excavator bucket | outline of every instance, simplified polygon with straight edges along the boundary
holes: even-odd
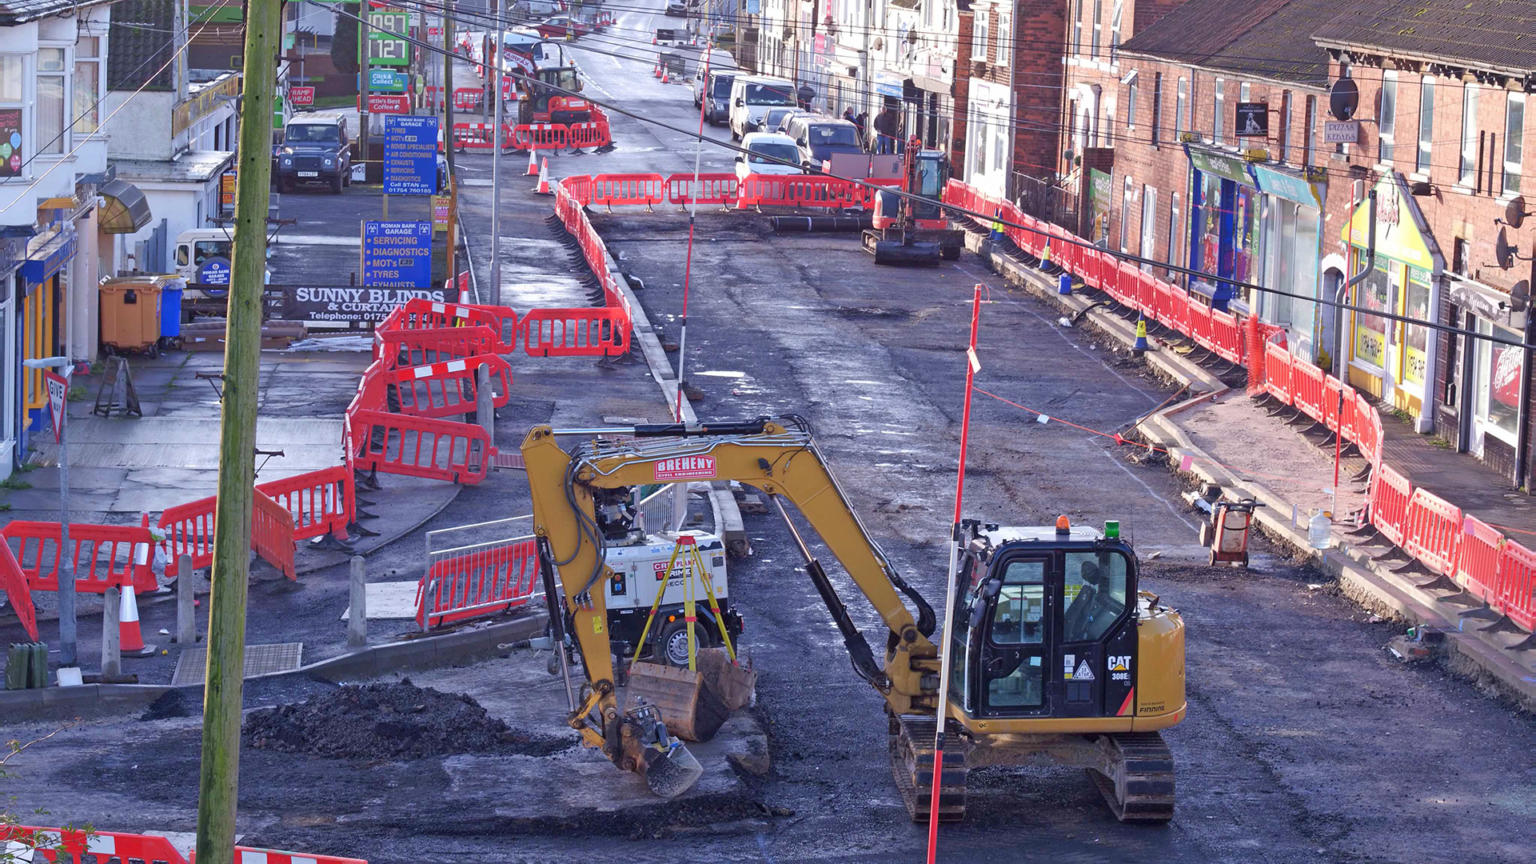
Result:
[[[618,763],[640,774],[653,794],[664,799],[671,799],[691,788],[702,775],[702,767],[682,742],[670,735],[655,705],[642,703],[626,712],[620,734],[620,748],[622,755]]]
[[[691,788],[703,774],[702,766],[681,742],[676,742],[665,752],[649,747],[645,753],[644,779],[652,793],[664,799],[671,799]]]
[[[690,741],[706,741],[711,739],[729,716],[730,712],[750,703],[755,682],[755,672],[732,663],[722,648],[710,648],[699,651],[696,671],[653,663],[635,663],[630,667],[626,701],[627,705],[650,704],[656,706],[668,730],[679,738]]]

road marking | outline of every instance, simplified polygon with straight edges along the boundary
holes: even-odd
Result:
[[[1198,532],[1198,527],[1190,521],[1165,498],[1160,495],[1141,478],[1129,470],[1115,454],[1115,449],[1101,449],[1100,451],[1108,459],[1145,489],[1149,495],[1162,502],[1169,511],[1192,531]]]

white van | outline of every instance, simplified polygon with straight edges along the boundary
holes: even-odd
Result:
[[[786,79],[766,76],[740,76],[733,80],[729,121],[733,139],[740,140],[747,133],[759,130],[765,112],[771,107],[796,105],[796,94],[794,85]]]

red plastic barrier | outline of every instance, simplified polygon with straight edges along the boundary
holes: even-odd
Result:
[[[420,298],[412,298],[396,310],[379,325],[379,329],[403,329],[416,330],[480,325],[489,328],[496,340],[492,350],[496,353],[509,353],[515,350],[516,326],[516,312],[508,307],[485,305],[442,303]],[[397,313],[401,316],[394,321],[390,321]]]
[[[35,608],[31,596],[27,578],[8,543],[0,542],[0,590],[4,592],[8,599],[9,607],[14,610],[30,639],[34,641],[38,640]]]
[[[1265,342],[1265,390],[1286,405],[1293,404],[1291,386],[1293,359],[1285,347],[1273,342]]]
[[[453,92],[453,99],[455,110],[460,111],[479,111],[483,102],[484,92],[482,88],[456,88]],[[462,124],[455,124],[456,127]]]
[[[162,543],[167,556],[166,575],[173,578],[179,575],[179,563],[182,555],[191,555],[193,568],[208,567],[212,564],[216,498],[211,496],[206,498],[173,506],[162,512],[157,525],[167,537]]]
[[[277,501],[293,518],[293,534],[296,539],[307,539],[328,534],[344,541],[348,537],[347,527],[356,513],[353,475],[343,466],[335,466],[257,485],[255,489]]]
[[[1336,433],[1340,431],[1342,386],[1338,379],[1331,375],[1325,375],[1324,380],[1323,395],[1321,401],[1322,418],[1325,428]]]
[[[1465,590],[1488,603],[1491,607],[1496,605],[1498,598],[1498,567],[1505,538],[1500,532],[1475,517],[1468,515],[1462,521],[1460,542],[1455,571],[1455,582]]]
[[[616,205],[641,205],[649,207],[667,200],[666,187],[667,180],[661,174],[602,174],[591,177],[588,204],[610,207]]]
[[[397,405],[399,413],[416,416],[440,418],[466,414],[475,410],[478,369],[488,368],[491,377],[493,407],[504,407],[509,401],[512,382],[511,368],[507,361],[494,354],[483,354],[437,363],[393,369],[386,373],[386,380],[395,395],[393,405]]]
[[[568,144],[573,148],[579,149],[601,147],[606,146],[612,143],[611,129],[605,117],[584,123],[571,124],[568,128]]]
[[[1536,553],[1515,541],[1507,540],[1501,550],[1498,571],[1499,590],[1497,610],[1511,619],[1515,624],[1529,632],[1536,632]]]
[[[1372,479],[1369,512],[1371,523],[1378,531],[1395,545],[1404,546],[1408,532],[1407,520],[1409,504],[1413,494],[1411,483],[1402,475],[1388,465],[1381,465]]]
[[[1200,299],[1192,295],[1186,295],[1186,314],[1189,327],[1189,335],[1200,346],[1214,353],[1217,345],[1213,335],[1212,324],[1212,308]]]
[[[448,327],[419,330],[375,330],[375,342],[374,356],[392,366],[405,366],[422,365],[483,354],[495,354],[501,341],[491,329],[482,324],[468,327]]]
[[[296,581],[295,556],[295,530],[293,516],[285,507],[258,489],[254,491],[251,525],[251,545],[261,558],[276,568],[291,581]]]
[[[539,569],[537,542],[531,537],[488,548],[477,548],[433,562],[418,584],[416,621],[425,630],[460,621],[494,615],[525,605],[533,595]]]
[[[1356,391],[1356,441],[1362,455],[1374,468],[1380,466],[1381,462],[1383,438],[1383,430],[1379,412],[1364,393]]]
[[[764,206],[843,209],[861,205],[866,200],[860,186],[839,178],[804,175],[760,175],[752,174],[741,181],[736,206],[744,208]]]
[[[564,149],[570,146],[570,128],[562,124],[522,124],[511,128],[511,146],[524,150],[555,149]]]
[[[706,204],[727,204],[736,202],[739,196],[739,180],[734,173],[701,173],[698,177],[698,186],[694,187],[694,176],[690,173],[672,175],[666,178],[666,201],[676,205],[686,205],[691,203]]]
[[[428,418],[406,416],[363,408],[349,418],[352,462],[357,470],[377,470],[386,473],[475,484],[484,479],[495,450],[484,429],[478,426]]]
[[[131,526],[70,523],[71,558],[76,587],[78,592],[103,593],[110,587],[130,584],[140,593],[157,590],[158,584],[149,563],[153,541],[146,526]],[[19,544],[14,554],[30,590],[58,591],[61,530],[58,522],[11,521],[0,532],[0,537]]]
[[[620,307],[609,306],[600,308],[533,310],[525,314],[520,324],[525,352],[530,356],[617,356],[629,351],[630,330],[627,312]]]
[[[136,862],[143,864],[189,864],[167,838],[161,836],[16,825],[0,824],[0,854],[10,853],[18,862],[31,860],[80,864],[111,861]]]
[[[1437,575],[1454,576],[1457,565],[1457,553],[1461,536],[1462,513],[1460,509],[1437,497],[1421,487],[1414,490],[1408,508],[1407,535],[1404,549]]]
[[[1237,365],[1244,365],[1246,358],[1245,339],[1241,322],[1232,313],[1211,309],[1211,327],[1214,352],[1223,359]]]
[[[452,142],[456,151],[473,150],[493,150],[497,145],[497,137],[494,132],[494,124],[482,123],[454,123],[452,131]],[[513,128],[503,123],[500,141],[503,150],[509,149],[513,143]]]
[[[1293,358],[1290,381],[1293,406],[1311,418],[1318,420],[1323,419],[1323,405],[1325,382],[1325,373],[1320,368],[1305,360]]]

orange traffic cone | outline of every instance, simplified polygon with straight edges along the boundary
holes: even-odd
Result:
[[[536,176],[538,173],[538,168],[535,149],[530,145],[529,152],[529,161],[525,176]]]
[[[142,656],[147,656],[153,654],[153,649],[145,645],[141,631],[135,591],[131,581],[125,581],[121,588],[119,609],[120,647],[122,654],[136,654]]]
[[[662,67],[659,62],[653,66],[653,78],[660,78],[662,73]]]
[[[667,70],[665,66],[663,66],[661,78],[661,83],[665,84],[669,84],[669,79]]]
[[[549,195],[553,194],[549,181],[548,172],[548,161],[546,156],[542,162],[539,178],[535,192],[541,195]]]

